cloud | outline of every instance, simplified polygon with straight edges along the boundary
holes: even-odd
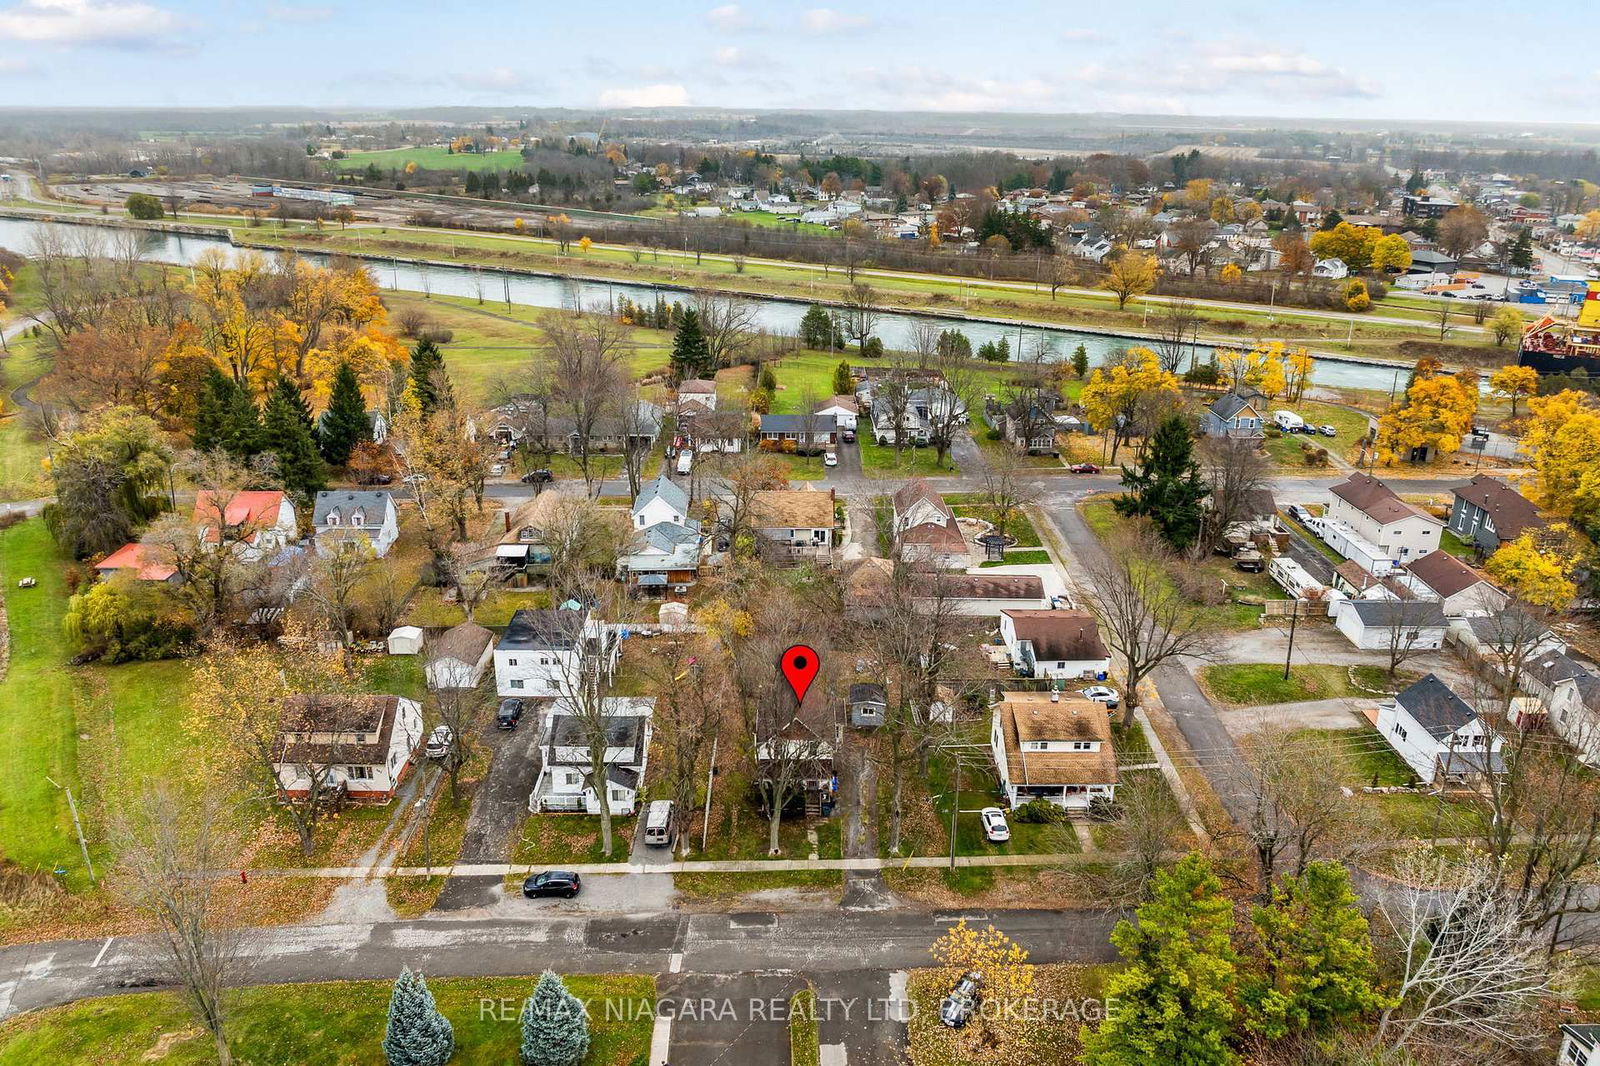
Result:
[[[43,44],[88,44],[133,47],[167,44],[169,34],[180,27],[180,20],[172,11],[137,0],[22,0],[20,4],[0,10],[0,38]]]
[[[727,4],[712,9],[706,13],[706,18],[716,29],[728,32],[732,32],[750,28],[753,24],[753,19],[737,4]]]
[[[1304,53],[1236,46],[1220,43],[1202,47],[1199,59],[1192,64],[1179,64],[1169,72],[1177,76],[1185,88],[1194,92],[1226,92],[1241,89],[1250,89],[1306,96],[1342,97],[1375,97],[1380,94],[1374,85]]]
[[[1073,28],[1062,31],[1060,35],[1061,40],[1068,42],[1083,42],[1098,41],[1103,39],[1103,35],[1099,30],[1088,28]]]
[[[498,67],[455,74],[450,79],[459,87],[481,92],[513,92],[528,91],[538,87],[538,82],[530,76],[506,67]]]
[[[855,31],[869,27],[872,23],[868,16],[845,14],[830,8],[815,8],[804,12],[801,20],[803,27],[809,32],[815,34],[829,34]]]
[[[282,5],[270,5],[265,10],[265,14],[269,19],[280,22],[302,24],[326,21],[333,16],[332,8],[323,6],[284,4]]]
[[[603,90],[599,95],[599,105],[603,107],[630,108],[680,107],[689,105],[688,91],[683,85],[663,83],[636,87],[616,87]]]
[[[725,46],[713,49],[712,60],[716,65],[727,68],[750,69],[764,69],[769,70],[781,65],[766,56],[752,53],[736,46]]]
[[[36,68],[28,61],[14,57],[0,56],[0,76],[13,76],[33,73]]]

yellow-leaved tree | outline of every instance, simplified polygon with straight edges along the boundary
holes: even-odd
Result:
[[[1158,262],[1155,256],[1133,250],[1124,250],[1109,261],[1107,275],[1101,286],[1114,294],[1117,298],[1119,310],[1124,309],[1131,299],[1145,294],[1153,289],[1159,274]]]
[[[1303,349],[1289,349],[1280,340],[1267,343],[1257,343],[1249,349],[1218,347],[1216,358],[1221,382],[1235,392],[1250,388],[1258,390],[1270,400],[1286,392],[1291,382],[1290,358],[1292,353]],[[1309,360],[1303,372],[1309,374]]]
[[[970,927],[964,917],[932,945],[929,951],[945,971],[946,988],[967,972],[977,972],[982,976],[981,997],[995,1006],[991,1009],[978,1009],[975,1013],[977,1023],[975,1037],[991,1046],[999,1039],[1000,1034],[994,1022],[1005,1015],[1005,1007],[1032,995],[1035,988],[1033,966],[1027,962],[1028,953],[1008,936],[990,924],[981,929]]]
[[[1531,456],[1536,475],[1532,488],[1538,502],[1551,511],[1585,525],[1600,513],[1600,402],[1591,394],[1575,390],[1565,390],[1548,396],[1536,396],[1529,400],[1530,419],[1522,444]]]
[[[1535,396],[1538,390],[1538,374],[1533,368],[1517,365],[1507,365],[1496,371],[1488,380],[1493,395],[1511,400],[1511,418],[1516,418],[1519,401],[1523,398]]]
[[[1162,370],[1158,355],[1148,348],[1132,348],[1127,353],[1127,358],[1109,367],[1097,368],[1091,375],[1079,398],[1091,424],[1114,435],[1110,460],[1115,464],[1119,445],[1155,421],[1157,416],[1170,411],[1181,396],[1179,382],[1175,374]]]
[[[1574,575],[1585,554],[1575,533],[1563,523],[1557,523],[1541,531],[1529,531],[1502,545],[1485,563],[1485,572],[1508,591],[1529,604],[1555,611],[1565,610],[1577,595],[1577,586]]]
[[[1380,419],[1377,440],[1378,456],[1388,465],[1399,459],[1410,459],[1422,450],[1436,455],[1453,453],[1459,449],[1463,438],[1471,427],[1478,401],[1476,379],[1467,380],[1461,375],[1434,375],[1419,378],[1408,389],[1403,401],[1394,406]]]

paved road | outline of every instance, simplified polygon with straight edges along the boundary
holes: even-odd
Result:
[[[819,978],[868,971],[888,972],[929,965],[928,946],[959,917],[992,922],[1018,941],[1036,962],[1095,962],[1115,957],[1108,940],[1113,918],[1097,911],[1040,910],[948,913],[899,909],[894,911],[700,914],[669,913],[520,920],[429,919],[369,924],[274,928],[256,931],[248,942],[249,964],[239,983],[264,984],[346,979],[389,979],[407,964],[437,976],[506,976],[533,973],[547,967],[563,972],[685,974],[799,973]],[[149,978],[141,942],[119,938],[109,941],[65,941],[0,949],[0,1017],[88,997],[125,992],[124,982]],[[529,907],[556,911],[540,900]]]

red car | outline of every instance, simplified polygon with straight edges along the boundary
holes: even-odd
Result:
[[[1095,464],[1089,463],[1078,463],[1068,467],[1069,471],[1076,474],[1097,474],[1101,472],[1101,468]]]

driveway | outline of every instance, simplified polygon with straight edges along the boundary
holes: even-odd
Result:
[[[656,1012],[671,1015],[670,1061],[673,1066],[790,1066],[789,1021],[789,998],[806,985],[805,979],[796,975],[735,975],[731,976],[670,974],[658,978]]]
[[[501,863],[509,861],[512,845],[511,836],[526,815],[528,800],[539,770],[539,733],[542,708],[531,700],[517,728],[507,731],[496,728],[489,716],[475,739],[493,752],[488,774],[475,794],[459,857],[461,863]],[[473,911],[495,906],[500,900],[500,877],[453,877],[443,888],[434,908],[438,911]]]

